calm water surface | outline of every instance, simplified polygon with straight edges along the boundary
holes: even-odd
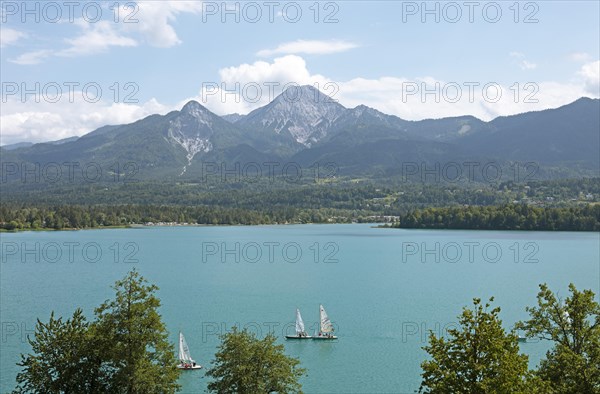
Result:
[[[526,317],[525,306],[534,305],[539,283],[547,283],[562,296],[566,296],[568,283],[600,293],[600,235],[596,233],[501,232],[401,230],[373,228],[367,224],[234,227],[174,227],[1,234],[2,250],[0,269],[2,335],[0,361],[0,392],[13,390],[20,352],[30,351],[24,337],[34,329],[37,317],[46,322],[51,311],[69,317],[78,305],[91,317],[96,306],[113,295],[110,286],[134,266],[160,288],[161,312],[175,344],[178,330],[183,330],[195,360],[209,367],[218,343],[218,335],[238,324],[262,336],[271,330],[284,343],[287,353],[299,358],[309,374],[302,380],[305,393],[413,393],[419,386],[420,363],[426,356],[421,346],[425,346],[428,329],[438,333],[455,326],[462,306],[471,305],[472,297],[495,297],[506,328]],[[337,342],[285,341],[282,336],[293,331],[294,308],[299,307],[311,333],[316,328],[319,303],[323,303],[340,336]],[[204,392],[208,380],[203,370],[183,372],[180,379],[184,393]],[[520,345],[534,367],[548,345],[540,342]]]

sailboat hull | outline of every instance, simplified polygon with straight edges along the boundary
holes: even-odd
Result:
[[[313,336],[312,339],[315,340],[336,340],[339,338],[336,336]]]
[[[181,370],[193,370],[202,369],[202,366],[198,365],[192,366],[185,366],[180,364],[176,366],[178,367],[177,368]]]
[[[298,340],[309,339],[313,338],[311,336],[307,336],[289,335],[285,335],[286,339],[296,339]]]

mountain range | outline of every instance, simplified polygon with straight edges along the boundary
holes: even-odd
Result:
[[[308,167],[317,163],[335,163],[341,176],[392,176],[398,173],[405,162],[441,163],[470,161],[535,162],[540,166],[598,175],[600,167],[600,99],[583,98],[559,108],[502,117],[486,122],[470,116],[408,121],[363,105],[348,109],[310,85],[289,88],[271,102],[245,115],[233,114],[220,117],[195,101],[190,101],[179,111],[173,111],[165,115],[153,115],[129,124],[104,126],[81,137],[46,143],[13,145],[1,147],[2,161],[35,163],[92,162],[101,164],[136,162],[141,178],[161,180],[195,179],[201,175],[205,163],[222,163],[230,168],[237,164],[276,162],[291,162]]]

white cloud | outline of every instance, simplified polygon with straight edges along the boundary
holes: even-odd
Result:
[[[483,80],[471,91],[464,81],[446,81],[430,78],[416,78],[409,80],[393,76],[369,80],[361,79],[340,83],[339,99],[342,104],[352,107],[361,104],[368,105],[388,114],[392,114],[408,120],[415,120],[466,115],[471,115],[486,121],[502,116],[557,107],[571,102],[586,95],[584,87],[578,84],[568,84],[552,82],[544,82],[527,86],[519,84],[518,95],[513,83],[509,85],[493,84],[484,91],[483,87],[489,82]],[[496,91],[501,92],[501,96],[496,100]],[[427,94],[432,91],[438,94]]]
[[[582,52],[573,52],[568,55],[568,58],[572,61],[579,62],[583,62],[587,61],[591,59],[591,57],[588,53]]]
[[[82,33],[77,38],[64,40],[71,46],[66,49],[62,50],[57,53],[58,56],[66,56],[70,57],[82,55],[86,55],[105,52],[112,46],[125,47],[132,47],[138,45],[134,39],[119,34],[114,27],[115,23],[108,21],[99,21],[95,23],[89,23],[79,19],[76,24],[81,27]]]
[[[164,114],[176,108],[163,105],[152,99],[140,105],[104,102],[92,103],[83,100],[81,92],[75,92],[74,96],[76,99],[71,104],[65,96],[65,102],[51,103],[40,97],[39,104],[35,102],[36,98],[29,96],[27,102],[22,102],[17,98],[10,97],[3,105],[2,115],[0,119],[2,130],[0,137],[0,144],[4,145],[24,141],[38,142],[51,141],[73,136],[80,136],[106,124],[119,124],[130,123],[149,115],[157,113]]]
[[[311,73],[302,57],[294,55],[288,55],[269,62],[263,61],[220,69],[221,80],[204,90],[196,99],[213,111],[221,115],[229,113],[246,113],[265,104],[273,98],[268,86],[274,84],[278,84],[273,94],[279,94],[286,83],[294,83],[300,85],[308,84],[319,87],[323,91],[330,94],[344,106],[351,107],[364,104],[389,114],[393,114],[408,120],[464,115],[472,115],[484,120],[490,120],[499,116],[557,107],[571,102],[581,97],[589,95],[583,82],[563,83],[548,81],[525,86],[522,82],[516,90],[514,83],[503,85],[491,85],[484,93],[483,86],[493,81],[480,81],[478,86],[471,88],[463,81],[443,81],[431,76],[413,77],[384,76],[376,79],[356,78],[346,81],[332,81],[325,76]],[[263,95],[259,100],[253,100],[256,89],[249,89],[244,94],[244,87],[255,85],[262,89]],[[589,81],[594,81],[593,67],[585,68]],[[496,102],[494,97],[497,87],[502,94]],[[426,94],[427,90],[438,94]]]
[[[180,44],[181,41],[177,35],[174,28],[171,23],[175,22],[178,14],[185,13],[199,14],[202,9],[202,1],[143,1],[137,3],[139,7],[139,11],[130,17],[138,20],[136,23],[122,23],[122,26],[128,31],[137,33],[142,37],[144,41],[153,46],[166,48]],[[126,9],[126,4],[122,4],[121,9],[122,15],[130,15],[133,11],[130,9]]]
[[[3,48],[9,45],[14,45],[18,41],[23,38],[27,37],[27,34],[23,32],[10,28],[0,27],[0,48]]]
[[[83,19],[78,19],[72,24],[79,28],[80,32],[76,38],[68,38],[63,41],[69,45],[66,49],[59,50],[43,49],[24,53],[8,61],[22,65],[34,65],[40,63],[50,56],[58,56],[73,57],[106,52],[112,47],[133,47],[138,45],[136,40],[119,32],[118,25],[112,21],[104,20],[93,23],[87,22]]]
[[[241,82],[241,83],[254,82],[262,83],[267,81],[272,82],[296,82],[300,84],[311,82],[314,78],[307,68],[305,60],[302,57],[294,55],[288,55],[286,56],[274,59],[272,63],[262,61],[258,61],[252,64],[243,64],[236,67],[230,67],[222,69],[219,72],[222,81],[230,83]]]
[[[329,54],[342,52],[359,47],[356,43],[340,40],[298,40],[281,44],[273,49],[264,49],[257,52],[257,56],[264,57],[281,54]]]
[[[532,70],[537,68],[537,64],[530,62],[526,60],[523,60],[520,64],[521,69],[526,70]]]
[[[80,31],[75,37],[63,39],[68,48],[52,50],[48,49],[24,53],[11,61],[16,64],[27,65],[38,64],[50,56],[54,55],[59,56],[73,57],[107,52],[112,47],[134,47],[143,42],[152,46],[165,48],[177,45],[181,42],[172,25],[180,13],[201,13],[202,2],[196,1],[144,1],[136,3],[136,7],[132,7],[130,3],[120,3],[118,11],[119,22],[115,23],[112,19],[108,20],[102,20],[92,23],[88,22],[83,19],[76,20],[72,25],[79,27]],[[11,44],[25,35],[12,29],[2,28],[2,46]],[[116,11],[112,10],[109,14],[113,17]],[[5,39],[5,30],[9,30],[7,34]]]
[[[48,50],[40,50],[38,51],[26,52],[13,59],[8,59],[8,61],[16,64],[23,65],[33,65],[41,63],[44,59],[52,55],[54,51]]]
[[[581,68],[578,74],[584,78],[584,80],[587,92],[591,93],[592,95],[597,96],[600,94],[600,60],[584,64]]]
[[[523,70],[532,70],[537,68],[537,64],[529,61],[525,59],[525,54],[524,54],[520,52],[511,52],[510,51],[509,56],[518,60],[517,65]]]
[[[201,89],[200,95],[195,99],[216,113],[221,115],[231,113],[246,113],[258,107],[266,104],[279,94],[285,86],[290,84],[301,85],[318,83],[321,87],[328,80],[323,76],[310,73],[303,58],[295,55],[289,55],[274,59],[272,63],[264,61],[257,61],[251,64],[245,64],[226,68],[219,70],[220,80],[205,84]]]

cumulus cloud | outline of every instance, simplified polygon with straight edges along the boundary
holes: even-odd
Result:
[[[219,72],[222,81],[229,83],[242,82],[242,83],[253,82],[263,83],[264,82],[286,82],[309,83],[317,79],[322,79],[323,77],[317,74],[311,74],[307,67],[306,62],[302,57],[294,55],[290,55],[274,59],[272,63],[261,61],[254,62],[253,64],[243,64],[222,69]]]
[[[28,101],[24,102],[16,97],[9,97],[3,105],[2,115],[0,119],[2,130],[0,137],[0,144],[4,145],[23,141],[40,142],[57,140],[73,136],[81,136],[99,127],[109,124],[119,124],[130,123],[149,115],[157,113],[164,114],[176,108],[163,105],[152,99],[142,104],[133,104],[115,103],[104,101],[93,103],[84,100],[80,91],[74,93],[75,100],[71,103],[67,97],[56,103],[48,102],[43,96],[39,97],[28,96]]]
[[[202,9],[202,2],[198,1],[178,1],[142,1],[137,3],[139,8],[135,14],[132,14],[132,9],[128,9],[126,4],[121,5],[122,15],[129,15],[138,22],[132,23],[121,23],[122,27],[129,32],[136,33],[145,42],[152,46],[165,48],[174,46],[182,43],[177,35],[172,23],[176,21],[178,15],[184,13],[199,14]]]
[[[595,96],[600,95],[600,60],[584,64],[581,68],[578,74],[584,78],[584,80],[587,92]]]
[[[84,36],[67,40],[73,46],[65,51],[66,53],[81,54],[87,54],[105,51],[110,46],[136,46],[140,40],[152,46],[165,48],[174,46],[181,43],[172,24],[180,13],[191,13],[195,14],[201,12],[202,3],[197,1],[141,1],[136,3],[136,7],[132,7],[130,3],[123,3],[119,5],[119,15],[121,19],[118,24],[111,21],[102,21],[92,24],[84,22],[80,23],[85,32]]]
[[[466,81],[446,81],[430,76],[403,77],[399,76],[385,76],[370,79],[358,77],[345,81],[333,81],[325,76],[311,72],[303,58],[296,55],[288,55],[275,59],[271,62],[261,61],[220,69],[220,80],[204,86],[196,99],[218,114],[236,113],[247,113],[267,103],[288,84],[313,85],[348,107],[364,104],[389,114],[393,114],[408,120],[464,115],[472,115],[484,120],[491,120],[495,117],[562,106],[588,94],[585,83],[560,83],[549,81],[526,85],[522,83],[515,88],[514,82],[504,85],[488,81],[481,81],[473,87]],[[582,69],[590,83],[597,79],[592,65]],[[255,100],[256,85],[261,89],[263,96]],[[277,86],[272,90],[268,90],[271,85]]]
[[[322,87],[328,80],[320,74],[312,74],[308,69],[305,61],[302,57],[294,55],[289,55],[274,59],[272,62],[258,61],[251,64],[246,63],[236,66],[224,68],[219,71],[220,80],[218,81],[204,83],[199,94],[195,99],[216,113],[221,115],[231,113],[246,113],[269,102],[283,91],[287,86],[294,85],[318,84]]]
[[[478,85],[472,86],[467,81],[446,81],[430,77],[412,78],[385,77],[371,80],[355,79],[340,83],[339,98],[341,103],[351,107],[361,104],[365,104],[386,113],[393,114],[408,120],[415,120],[466,115],[472,115],[486,121],[502,116],[557,107],[571,102],[586,95],[582,85],[551,82],[543,82],[535,84],[520,84],[517,90],[514,84],[500,84],[481,80]]]
[[[0,27],[0,49],[10,45],[14,45],[16,43],[21,39],[27,37],[27,34],[23,32],[10,28],[4,27]]]
[[[358,45],[351,42],[340,40],[298,40],[281,44],[273,49],[264,49],[257,52],[257,56],[264,57],[268,57],[273,55],[288,54],[329,54],[343,52],[358,47]]]

